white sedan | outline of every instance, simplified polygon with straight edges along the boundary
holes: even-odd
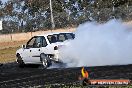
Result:
[[[42,64],[45,68],[49,67],[52,63],[51,63],[52,61],[57,62],[59,62],[59,56],[58,47],[65,45],[64,42],[65,40],[74,39],[74,37],[75,37],[73,33],[69,32],[64,32],[62,33],[52,33],[41,35],[35,36],[30,39],[27,43],[26,45],[22,45],[22,49],[21,47],[20,49],[16,51],[16,58],[17,56],[16,62],[19,63],[19,66],[22,67],[26,64]]]

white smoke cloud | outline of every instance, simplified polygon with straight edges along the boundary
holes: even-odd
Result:
[[[61,60],[65,63],[70,67],[85,66],[94,66],[111,65],[115,65],[128,64],[132,64],[132,28],[129,27],[123,24],[121,21],[117,20],[112,20],[106,23],[102,24],[101,24],[93,22],[87,22],[83,24],[79,25],[79,26],[75,32],[75,39],[71,41],[70,41],[69,45],[60,49]]]

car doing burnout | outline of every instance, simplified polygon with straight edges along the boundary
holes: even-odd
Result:
[[[60,56],[59,58],[59,53],[58,48],[67,45],[64,42],[64,41],[72,39],[74,39],[74,34],[70,32],[64,32],[62,33],[52,33],[41,35],[35,36],[30,39],[27,43],[26,45],[22,45],[22,49],[21,47],[20,49],[16,51],[16,55],[17,59],[16,60],[18,64],[19,62],[19,66],[22,67],[26,64],[42,64],[45,68],[50,66],[52,63],[52,61],[57,62],[62,62],[59,60]]]

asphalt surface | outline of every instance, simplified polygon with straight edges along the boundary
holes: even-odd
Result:
[[[45,88],[45,85],[54,85],[56,86],[62,84],[77,84],[79,83],[78,78],[80,74],[81,76],[81,67],[69,68],[56,68],[44,69],[41,67],[40,66],[28,65],[27,66],[23,68],[19,68],[17,64],[18,63],[12,62],[14,63],[1,64],[0,67],[0,88],[29,88],[27,87],[33,88],[31,87],[40,88]],[[120,65],[116,66],[107,66],[89,67],[85,67],[85,69],[89,72],[90,78],[91,79],[130,79],[131,81],[132,77],[132,65]]]

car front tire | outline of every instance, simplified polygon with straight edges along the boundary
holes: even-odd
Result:
[[[22,68],[26,65],[25,64],[20,55],[21,54],[17,54],[17,63],[20,65],[18,66]]]
[[[46,68],[50,66],[51,64],[51,59],[50,61],[49,57],[47,57],[43,52],[40,56],[40,59],[44,68]]]

